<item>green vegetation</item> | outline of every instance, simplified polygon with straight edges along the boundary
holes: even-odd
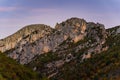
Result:
[[[0,80],[39,80],[38,74],[30,69],[24,66],[19,64],[12,59],[7,57],[6,56],[4,53],[0,53]]]
[[[44,66],[44,64],[54,61],[59,60],[61,58],[59,57],[58,56],[58,55],[52,52],[48,52],[48,53],[40,55],[41,56],[36,56],[34,60],[30,63],[28,65],[29,67],[34,68],[35,66],[40,69],[42,69]]]
[[[120,73],[116,73],[118,75],[116,76],[109,76],[112,75],[114,73],[116,72],[115,71],[120,69],[120,52],[119,47],[114,47],[114,48],[109,50],[109,51],[101,53],[102,54],[93,55],[95,56],[91,58],[86,60],[82,63],[79,63],[78,60],[73,61],[69,63],[66,63],[61,71],[61,75],[62,75],[60,79],[71,80],[108,80],[112,79],[113,80],[114,77],[115,80],[118,80],[116,79],[119,75],[120,77]]]
[[[74,51],[74,48],[80,45],[89,41],[90,43],[88,44],[93,44],[91,43],[96,42],[94,38],[89,38],[85,37],[84,39],[79,41],[76,43],[74,43],[70,42],[69,38],[59,45],[61,47],[63,47],[64,48],[60,51],[64,50],[63,53],[59,54],[57,53],[61,50],[54,52],[50,52],[43,54],[42,53],[39,57],[38,54],[34,59],[33,61],[28,64],[27,63],[27,67],[19,64],[10,58],[6,57],[5,55],[1,53],[0,56],[0,80],[48,80],[47,75],[48,77],[47,72],[50,70],[45,67],[45,65],[48,63],[63,59],[66,57],[64,56],[71,53],[75,58],[69,62],[67,62],[61,67],[56,69],[58,72],[58,74],[53,77],[50,78],[50,80],[119,80],[120,78],[120,36],[119,34],[115,35],[113,34],[107,37],[109,38],[105,39],[107,40],[105,44],[103,44],[104,47],[109,46],[109,48],[107,51],[97,54],[92,55],[92,57],[83,61],[81,61],[82,57],[81,55],[85,53],[85,51],[87,51],[90,46],[85,47],[77,52]],[[39,75],[35,72],[28,68],[29,67],[35,70],[39,73]],[[68,44],[67,48],[66,49],[62,46],[66,46],[64,45]],[[100,34],[101,38],[103,37]]]
[[[51,62],[57,60],[59,60],[61,58],[57,56],[59,55],[52,52],[49,52],[45,54],[41,54],[39,57],[37,54],[35,61],[36,62],[46,63]]]
[[[61,70],[62,71],[58,74],[61,75],[54,78],[60,77],[59,78],[59,80],[63,80],[61,79],[68,80],[119,80],[120,78],[120,35],[115,35],[117,36],[112,36],[108,37],[108,39],[106,43],[106,45],[109,45],[110,47],[107,51],[103,52],[102,53],[93,55],[93,57],[89,59],[87,59],[83,62],[80,62],[79,59],[81,58],[78,58],[69,63],[66,63]],[[82,53],[77,53],[80,54]]]
[[[120,76],[120,36],[119,34],[117,35],[109,36],[105,45],[105,46],[108,45],[109,47],[110,48],[106,51],[99,54],[95,54],[89,59],[85,59],[84,62],[81,62],[81,56],[87,49],[87,47],[83,49],[82,49],[77,53],[75,53],[72,49],[80,44],[84,43],[89,40],[88,39],[82,40],[74,44],[64,41],[60,46],[64,45],[68,43],[70,45],[69,49],[71,49],[72,50],[68,50],[65,54],[70,53],[74,54],[76,57],[77,58],[71,61],[72,62],[66,63],[64,64],[60,70],[59,68],[59,73],[53,78],[50,79],[53,80],[119,80]],[[44,65],[47,63],[60,59],[56,53],[49,52],[49,53],[41,55],[31,63],[30,64],[29,66],[33,68],[35,66],[40,69],[37,70],[42,71],[44,69]],[[46,80],[48,78],[42,78]],[[44,76],[43,74],[42,76]]]

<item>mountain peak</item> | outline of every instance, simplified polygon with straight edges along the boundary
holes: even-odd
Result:
[[[87,26],[86,26],[86,21],[84,19],[80,19],[80,18],[71,18],[66,20],[66,21],[62,22],[62,23],[58,24],[55,26],[55,29],[59,30],[59,31],[68,32],[68,33],[71,32],[71,30],[74,30],[74,32],[79,30],[81,33],[84,33],[86,29]],[[73,31],[72,32],[73,32]]]
[[[106,30],[103,24],[91,22],[87,22],[83,19],[77,18],[71,18],[56,25],[55,29],[43,24],[34,24],[26,26],[14,34],[4,39],[0,40],[0,49],[1,51],[6,53],[8,57],[10,57],[14,59],[21,64],[25,64],[29,67],[38,72],[42,76],[46,76],[47,78],[54,79],[59,79],[57,80],[65,79],[69,80],[84,79],[84,80],[89,79],[89,80],[98,79],[102,80],[101,76],[106,78],[108,76],[113,74],[118,75],[119,73],[117,72],[120,64],[119,63],[120,56],[118,53],[120,52],[119,48],[120,40],[120,26],[118,26]],[[67,75],[68,76],[67,78],[63,77]],[[74,74],[70,72],[74,72],[76,74]],[[100,78],[96,78],[98,77],[98,74]],[[111,79],[110,77],[108,80]],[[115,69],[116,71],[113,70]],[[102,76],[105,75],[107,76]]]
[[[52,30],[53,29],[49,26],[42,24],[31,24],[33,25],[29,25],[24,27],[15,33],[5,38],[0,40],[0,51],[4,52],[4,51],[14,48],[21,40],[25,40],[31,42],[33,42],[39,38],[43,37],[45,35],[49,34]]]

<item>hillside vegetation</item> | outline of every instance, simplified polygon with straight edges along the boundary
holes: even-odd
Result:
[[[10,58],[6,57],[6,55],[0,52],[0,80],[39,80],[38,74],[30,69],[24,66],[17,63],[17,62]]]
[[[50,26],[42,25],[35,25],[27,26],[19,31],[21,32],[17,34],[11,35],[10,39],[14,40],[15,39],[16,39],[17,43],[12,41],[8,39],[10,38],[2,39],[0,42],[0,50],[7,54],[0,53],[0,79],[3,80],[49,80],[47,79],[54,80],[120,80],[120,26],[112,27],[114,28],[105,29],[105,27],[103,24],[91,22],[88,22],[83,19],[77,18],[71,18],[67,20],[57,24],[54,29],[49,27]],[[15,38],[14,37],[14,35],[19,35],[20,39]],[[6,44],[5,44],[4,40],[7,40]],[[23,36],[20,34],[24,34]],[[26,30],[26,33],[22,33],[25,32]]]

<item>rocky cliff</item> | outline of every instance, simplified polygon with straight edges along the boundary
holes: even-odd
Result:
[[[83,52],[87,54],[85,55],[86,54],[81,55],[83,56],[82,59],[87,58],[91,56],[91,53],[94,53],[103,51],[104,47],[103,49],[102,46],[105,42],[106,36],[107,38],[106,31],[103,25],[98,23],[97,24],[89,22],[87,22],[83,19],[75,18],[71,18],[61,23],[56,25],[55,29],[53,29],[44,25],[36,25],[28,26],[19,31],[15,34],[5,39],[3,39],[3,43],[4,41],[8,44],[5,44],[5,49],[3,45],[2,47],[3,51],[8,50],[10,50],[8,56],[14,59],[15,59],[22,64],[26,64],[30,62],[36,55],[39,55],[50,52],[51,51],[53,52],[60,51],[57,53],[61,54],[64,50],[65,49],[72,45],[77,44],[79,44],[72,48],[75,48],[73,49],[76,53],[77,52],[80,50],[88,47],[89,49],[85,52]],[[78,43],[82,41],[85,43],[80,44]],[[64,45],[64,41],[65,43],[66,41],[66,45]],[[38,27],[41,26],[43,27]],[[11,39],[13,40],[8,40]],[[18,35],[19,33],[19,37]],[[62,43],[63,45],[61,45]]]
[[[56,36],[52,37],[51,36],[49,37],[55,40],[53,41],[56,42],[57,42],[57,40],[61,39],[56,47],[50,50],[47,54],[43,54],[38,56],[35,56],[31,62],[29,64],[34,70],[39,72],[40,73],[44,73],[42,74],[49,77],[47,78],[56,77],[54,76],[59,75],[61,69],[65,64],[69,64],[71,61],[78,60],[79,63],[81,63],[85,60],[90,58],[96,54],[100,53],[107,50],[109,46],[105,45],[107,36],[107,33],[104,27],[104,25],[97,23],[97,24],[90,22],[86,22],[85,20],[76,18],[71,18],[66,21],[56,25],[55,30],[56,28],[56,32],[60,32],[59,34],[53,33],[58,36],[60,37],[54,39],[54,37]],[[51,40],[50,42],[52,42]]]
[[[67,39],[59,45],[56,49],[56,51],[51,51],[46,54],[38,55],[40,56],[35,56],[31,62],[27,64],[30,67],[34,70],[38,72],[43,76],[47,76],[50,80],[58,79],[56,80],[82,80],[80,79],[87,80],[119,80],[120,78],[120,53],[120,34],[119,32],[120,26],[117,26],[113,28],[107,29],[105,30],[103,25],[89,22],[87,25],[89,27],[85,28],[89,30],[84,31],[86,32],[86,36],[81,40],[75,43],[73,39],[69,38]]]
[[[115,27],[110,29],[105,29],[104,25],[99,23],[88,22],[83,19],[77,18],[71,18],[67,20],[56,24],[55,28],[52,28],[48,26],[44,25],[30,25],[25,27],[14,34],[4,39],[0,40],[0,49],[2,52],[6,52],[8,56],[14,59],[18,62],[22,64],[26,65],[36,71],[42,76],[48,76],[46,77],[50,79],[67,80],[74,80],[78,79],[78,76],[85,80],[92,80],[96,78],[96,76],[103,73],[106,74],[102,68],[103,67],[106,68],[106,64],[109,62],[105,62],[105,65],[101,63],[104,62],[104,59],[109,59],[109,57],[115,59],[115,56],[109,51],[116,50],[119,46],[119,40],[120,26]],[[74,76],[70,76],[72,72],[73,72],[76,71],[75,74]],[[95,65],[95,68],[92,68],[91,65]],[[87,79],[86,77],[89,75],[92,75]],[[102,70],[97,72],[96,71],[96,69]],[[109,75],[113,74],[110,71],[108,75]],[[92,73],[86,70],[88,68]],[[108,54],[109,53],[113,56],[109,56]],[[103,55],[107,55],[103,58],[102,60]],[[109,66],[108,72],[111,68]],[[79,74],[76,70],[77,70],[81,73]],[[99,63],[98,65],[96,61],[100,62]],[[94,74],[94,73],[98,73],[99,72],[99,74]],[[68,76],[64,75],[67,73]],[[96,67],[100,65],[101,67]],[[92,72],[91,70],[95,71],[95,72]],[[96,55],[100,55],[99,57]],[[113,72],[115,72],[114,69]],[[66,72],[69,71],[71,72]]]
[[[41,24],[36,24],[34,25],[35,24],[26,26],[20,30],[16,32],[16,33],[12,35],[7,37],[8,38],[2,39],[0,41],[0,50],[1,52],[5,52],[6,51],[14,48],[19,44],[23,45],[24,44],[28,43],[32,43],[38,39],[43,37],[43,36],[51,33],[52,29],[52,28],[49,27],[49,26]]]

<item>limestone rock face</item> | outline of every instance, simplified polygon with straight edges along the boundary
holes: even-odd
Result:
[[[28,41],[28,38],[23,39],[20,41],[19,42],[15,48],[15,50],[13,50],[7,55],[15,59],[21,63],[21,64],[25,64],[30,62],[34,56],[49,52],[50,51],[56,51],[56,48],[63,42],[69,38],[71,39],[71,42],[75,42],[75,43],[79,41],[84,38],[85,34],[86,35],[85,31],[86,27],[86,21],[82,19],[76,18],[72,18],[70,19],[69,19],[66,21],[56,25],[56,28],[54,30],[50,30],[52,31],[51,34],[42,36],[43,37],[37,37],[37,40],[36,38],[37,35],[34,35],[32,36],[30,41]],[[32,38],[36,39],[37,41],[31,39],[34,39]],[[45,31],[41,31],[40,33],[44,32]],[[47,31],[44,33],[48,33]],[[41,34],[37,34],[39,35]]]
[[[41,24],[34,24],[36,25],[32,25],[26,26],[14,34],[10,36],[7,37],[7,38],[0,40],[0,50],[1,52],[5,52],[5,51],[15,48],[18,44],[22,44],[21,45],[28,43],[26,42],[32,43],[38,39],[44,36],[45,35],[49,34],[52,30],[53,29],[48,26]]]
[[[65,37],[69,38],[71,38],[74,43],[78,42],[79,40],[84,39],[82,38],[86,35],[85,31],[87,27],[87,22],[83,19],[76,18],[72,18],[67,20],[66,21],[56,25],[55,29],[56,29],[62,33],[63,33]],[[67,36],[66,37],[66,35],[67,35]],[[66,39],[67,38],[65,38],[65,39]]]
[[[100,53],[103,49],[103,45],[106,41],[107,34],[105,29],[104,26],[104,25],[98,23],[96,24],[91,22],[87,22],[83,19],[77,18],[71,18],[69,19],[56,25],[54,29],[50,28],[49,26],[43,25],[33,25],[27,26],[22,29],[14,34],[2,40],[0,40],[0,50],[3,52],[7,51],[6,52],[8,55],[10,57],[22,64],[27,64],[31,62],[34,58],[34,57],[49,53],[49,52],[53,52],[58,54],[63,58],[59,61],[63,61],[62,64],[66,62],[68,62],[75,58],[75,56],[70,53],[67,52],[71,51],[71,52],[73,51],[77,53],[78,52],[82,50],[87,48],[88,49],[84,51],[81,59],[90,58],[92,53]],[[71,54],[70,56],[68,55]],[[62,59],[64,58],[64,60]],[[58,60],[57,62],[59,62]],[[57,65],[59,65],[58,63]]]

